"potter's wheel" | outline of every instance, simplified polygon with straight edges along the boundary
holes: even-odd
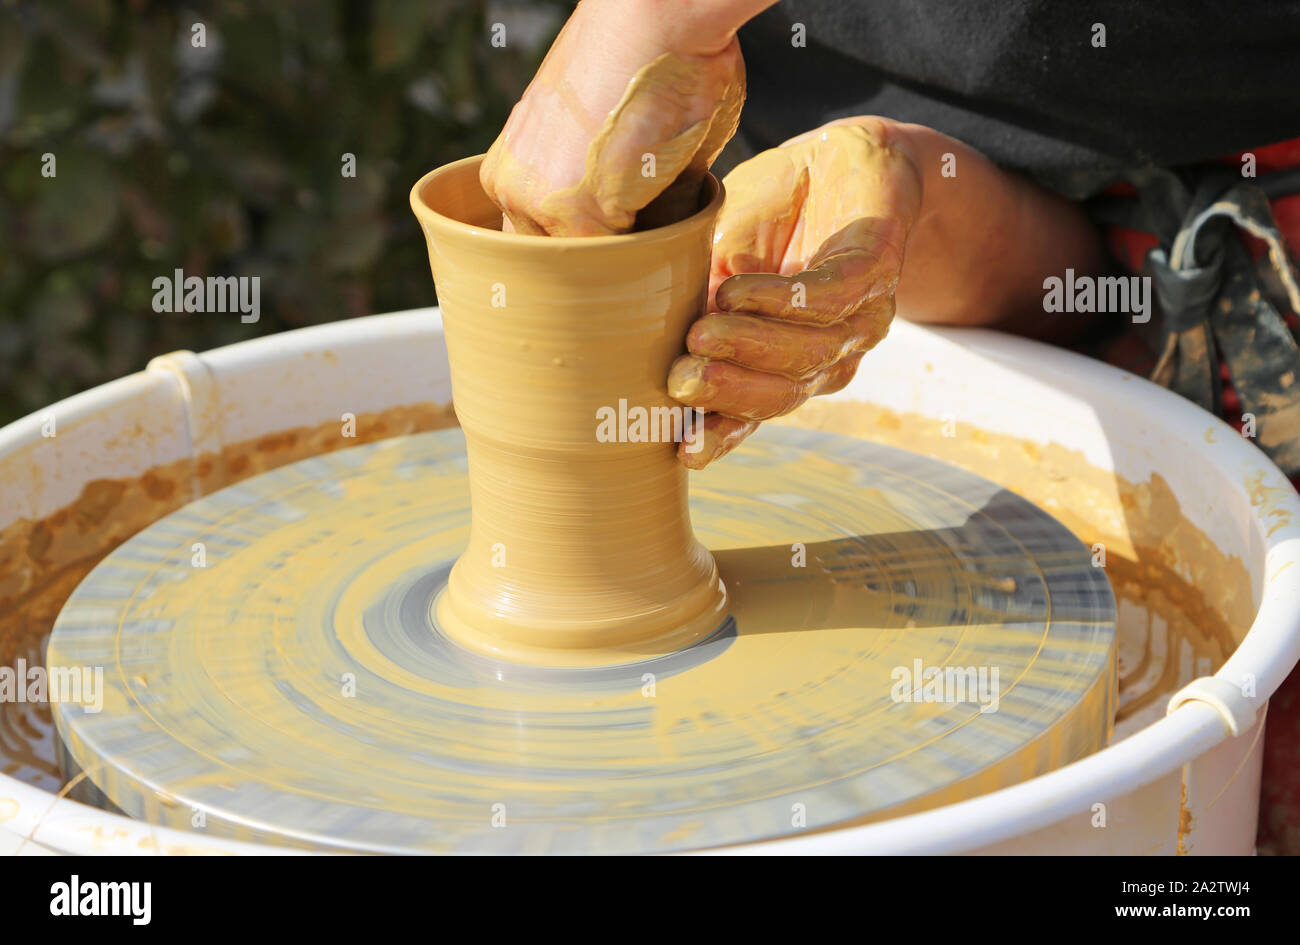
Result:
[[[1105,744],[1115,705],[1114,598],[1086,549],[1047,513],[978,477],[925,457],[845,437],[769,426],[721,463],[692,476],[691,507],[696,534],[715,554],[730,596],[731,619],[702,644],[667,656],[617,667],[547,668],[496,662],[458,647],[434,628],[429,610],[468,534],[469,510],[463,435],[458,429],[401,438],[305,460],[212,494],[147,528],[104,560],[69,599],[50,638],[48,664],[105,666],[103,711],[63,702],[55,713],[68,755],[124,812],[149,821],[204,831],[275,842],[364,851],[654,852],[732,844],[889,817],[962,799],[1061,766]],[[193,566],[200,542],[206,567]]]

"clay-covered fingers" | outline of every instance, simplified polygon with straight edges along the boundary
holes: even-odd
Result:
[[[668,389],[673,398],[705,412],[702,421],[690,427],[678,449],[679,460],[688,468],[700,469],[730,452],[759,427],[760,422],[792,411],[812,396],[838,391],[847,385],[855,374],[864,352],[856,352],[847,355],[809,378],[798,380],[749,369],[734,364],[686,355],[676,360],[670,372]]]
[[[744,421],[761,421],[784,415],[797,408],[810,397],[827,390],[830,385],[837,383],[842,387],[851,378],[859,356],[850,356],[807,378],[797,379],[753,369],[725,361],[703,358],[688,354],[677,359],[670,370],[667,387],[670,395],[680,402],[694,408]],[[847,369],[848,378],[842,377]]]
[[[746,314],[712,313],[697,320],[688,334],[687,346],[690,353],[703,358],[723,360],[759,371],[801,380],[823,371],[851,353],[864,351],[874,346],[886,333],[893,314],[892,297],[885,297],[871,303],[839,322],[829,325],[808,324]]]
[[[865,352],[861,351],[847,356],[821,374],[819,386],[814,393],[818,395],[830,394],[841,390],[849,384],[855,376]]]
[[[718,221],[711,264],[708,314],[694,324],[687,338],[688,355],[675,362],[669,380],[669,393],[686,404],[710,412],[702,441],[705,445],[687,465],[697,468],[733,447],[761,421],[788,413],[813,396],[841,389],[852,379],[864,354],[886,336],[895,312],[894,294],[900,278],[906,242],[920,211],[920,178],[900,126],[878,119],[856,119],[828,125],[740,163],[725,179],[729,199]]]
[[[836,323],[864,309],[879,299],[891,296],[897,285],[901,269],[906,230],[900,220],[860,219],[849,223],[823,242],[805,270],[789,275],[762,272],[735,275],[718,285],[715,295],[716,308],[728,312],[742,312],[803,323],[823,325]]]
[[[740,420],[715,413],[704,415],[702,421],[689,429],[678,447],[678,459],[688,468],[700,470],[713,461],[727,454],[758,428],[760,422]]]
[[[670,370],[667,387],[670,396],[689,406],[741,420],[763,420],[786,413],[800,404],[807,397],[802,392],[807,382],[754,370],[724,361],[685,355],[676,360]]]

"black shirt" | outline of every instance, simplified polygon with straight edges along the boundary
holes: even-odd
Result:
[[[1300,3],[1295,0],[1239,0],[1218,3],[1039,0],[785,0],[746,25],[739,33],[748,73],[749,97],[741,119],[742,150],[759,151],[835,118],[869,113],[927,125],[972,145],[999,164],[1021,170],[1049,183],[1061,172],[1183,165],[1300,136]],[[806,47],[794,46],[794,23],[806,27]]]

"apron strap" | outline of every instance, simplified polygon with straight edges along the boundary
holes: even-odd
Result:
[[[1155,236],[1160,244],[1146,255],[1141,274],[1151,277],[1157,318],[1151,321],[1151,343],[1158,360],[1149,378],[1219,415],[1223,411],[1218,355],[1223,357],[1244,414],[1254,415],[1257,445],[1290,477],[1300,473],[1300,347],[1279,308],[1286,306],[1300,315],[1300,285],[1267,199],[1300,191],[1300,170],[1290,169],[1246,181],[1231,167],[1212,166],[1179,171],[1149,167],[1109,178],[1109,184],[1124,180],[1136,187],[1137,197],[1093,196],[1084,203],[1094,221],[1142,231]],[[1239,235],[1241,230],[1263,241],[1267,248],[1266,266],[1273,278],[1264,280]],[[1282,299],[1270,299],[1268,283],[1280,285]]]

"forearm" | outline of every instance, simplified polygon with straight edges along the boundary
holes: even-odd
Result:
[[[750,19],[775,4],[778,0],[584,0],[604,4],[622,18],[630,16],[644,24],[644,32],[654,36],[667,49],[686,50],[699,56],[719,52],[730,44],[737,30]]]
[[[1066,322],[1047,318],[1043,310],[1043,280],[1071,268],[1080,274],[1097,274],[1103,267],[1103,254],[1097,230],[1078,206],[1018,175],[999,168],[970,147],[924,126],[892,123],[896,144],[913,158],[922,176],[922,210],[909,238],[897,295],[898,313],[912,321],[952,324],[992,326],[1054,340],[1065,340],[1086,330],[1085,315]]]

